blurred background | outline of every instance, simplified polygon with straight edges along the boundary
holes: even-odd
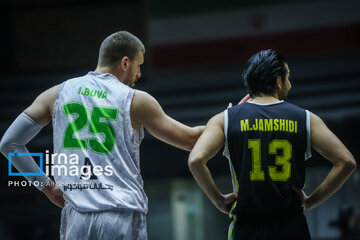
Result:
[[[138,36],[146,46],[145,63],[142,69],[142,77],[135,87],[148,92],[158,100],[168,115],[188,125],[205,124],[210,117],[226,108],[229,102],[237,103],[246,93],[240,76],[246,59],[260,50],[271,48],[278,50],[288,57],[293,88],[290,92],[288,101],[318,114],[351,151],[359,164],[360,107],[360,2],[356,0],[306,0],[246,1],[186,0],[178,1],[156,0],[1,0],[0,77],[0,135],[2,136],[13,120],[43,91],[70,78],[85,74],[96,67],[99,45],[105,37],[118,30],[127,30]],[[187,153],[164,144],[147,134],[141,148],[141,167],[149,200],[148,225],[149,240],[213,240],[226,239],[230,219],[215,209],[194,182],[187,167]],[[27,239],[59,239],[60,210],[52,205],[36,188],[8,186],[8,180],[22,180],[24,178],[7,176],[7,160],[1,155],[0,169],[0,239],[8,240]],[[305,212],[313,239],[321,240],[340,239],[360,239],[360,173],[359,168],[341,190],[319,208]],[[307,161],[306,192],[311,193],[331,169],[331,164],[313,151],[313,157]],[[219,154],[208,163],[216,182],[224,193],[232,191],[228,161]],[[48,125],[29,145],[29,150],[34,152],[52,151],[52,126]]]

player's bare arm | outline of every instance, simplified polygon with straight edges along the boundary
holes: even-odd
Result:
[[[59,85],[56,85],[40,94],[29,107],[24,110],[25,114],[38,124],[44,127],[51,121],[52,117],[52,109],[59,89]],[[63,195],[60,189],[56,186],[54,182],[50,180],[46,185],[41,191],[46,195],[51,202],[60,207],[64,207],[64,202]],[[18,127],[17,131],[21,134],[23,126],[17,125]],[[9,139],[7,144],[14,144],[15,139]],[[37,164],[35,163],[26,163],[29,164]]]
[[[169,144],[182,149],[190,151],[193,147],[197,140],[201,134],[204,128],[203,126],[193,127],[189,127],[177,121],[166,115],[156,99],[147,93],[137,90],[134,95],[132,102],[131,109],[131,114],[132,124],[134,129],[139,130],[141,126],[144,126],[152,135],[161,140]]]
[[[330,161],[333,165],[332,169],[321,184],[310,196],[306,196],[303,191],[298,191],[305,204],[305,209],[310,209],[319,205],[335,193],[345,182],[351,175],[356,168],[356,163],[354,158],[350,152],[340,140],[333,134],[322,120],[315,114],[311,113],[311,137],[312,147],[324,157]]]
[[[226,194],[228,195],[223,195],[217,187],[214,182],[210,172],[206,165],[209,159],[213,158],[216,154],[221,148],[224,144],[225,140],[224,131],[224,113],[220,113],[209,120],[202,135],[200,137],[190,154],[188,162],[189,167],[192,174],[199,185],[204,192],[211,200],[214,205],[221,211],[225,213],[229,213],[233,201],[236,199],[237,195],[236,193]]]

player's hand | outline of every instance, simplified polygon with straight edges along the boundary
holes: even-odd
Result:
[[[226,214],[229,214],[230,211],[234,202],[235,202],[238,196],[238,194],[236,193],[229,193],[231,194],[222,195],[222,197],[221,201],[216,204],[216,207],[222,212]]]
[[[304,203],[304,208],[307,210],[309,210],[314,207],[312,205],[311,203],[310,205],[309,196],[307,196],[303,190],[293,187],[293,190],[297,192],[298,195]]]
[[[251,100],[250,95],[248,94],[241,100],[240,101],[238,104],[239,105],[248,101],[249,100]],[[228,105],[227,109],[231,108],[232,106],[233,108],[233,104],[230,102]]]
[[[65,201],[63,197],[63,192],[57,187],[55,183],[51,181],[47,185],[42,191],[52,203],[61,208],[63,208],[65,203]]]
[[[251,100],[250,96],[248,93],[244,98],[240,100],[241,101],[237,104],[239,105],[248,101],[249,100]]]

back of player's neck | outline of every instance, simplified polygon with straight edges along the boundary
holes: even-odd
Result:
[[[276,96],[269,96],[266,95],[262,96],[257,96],[252,99],[251,102],[261,104],[270,104],[274,103],[281,102]]]
[[[109,73],[116,77],[120,82],[124,82],[120,79],[120,74],[116,71],[115,70],[108,67],[101,67],[97,66],[97,69],[96,67],[95,72],[103,73],[104,74]]]

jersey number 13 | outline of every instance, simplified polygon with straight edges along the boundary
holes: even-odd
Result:
[[[269,177],[274,181],[286,181],[290,178],[291,174],[291,164],[290,160],[292,157],[292,145],[288,140],[284,139],[273,139],[268,146],[268,153],[272,155],[276,155],[275,158],[275,166],[268,166]],[[250,172],[250,181],[265,181],[265,174],[262,169],[261,162],[261,139],[248,139],[248,147],[251,151],[252,161],[252,169]],[[282,149],[282,154],[278,156],[277,151]],[[278,166],[281,166],[281,171],[278,171]]]

